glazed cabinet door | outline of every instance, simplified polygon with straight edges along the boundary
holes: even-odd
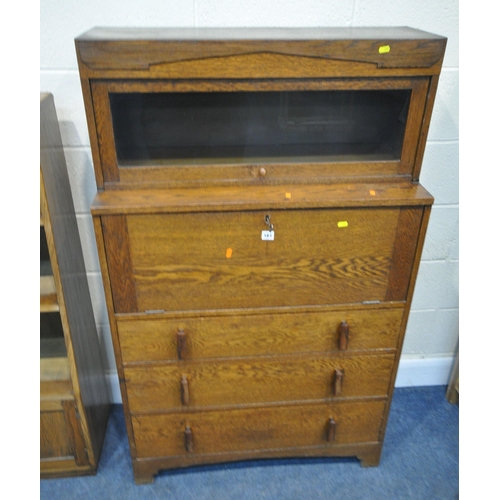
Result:
[[[106,185],[120,184],[127,186],[191,185],[228,181],[251,184],[272,181],[300,182],[308,178],[346,177],[411,176],[415,160],[414,152],[420,138],[420,127],[429,85],[429,78],[414,78],[358,79],[354,85],[352,80],[334,79],[313,81],[245,82],[174,82],[162,80],[151,82],[129,81],[96,81],[92,83],[92,95],[96,121],[100,163]]]

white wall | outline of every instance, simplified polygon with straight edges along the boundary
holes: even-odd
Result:
[[[136,2],[129,0],[40,0],[40,91],[50,92],[54,95],[68,166],[97,324],[106,352],[115,401],[119,401],[116,371],[89,207],[96,192],[87,128],[74,48],[74,38],[94,26],[205,26],[209,27],[282,26],[310,27],[321,26],[410,26],[448,37],[448,44],[422,169],[421,182],[436,197],[419,273],[397,382],[398,386],[447,384],[453,356],[457,347],[459,306],[458,296],[459,164],[458,88],[459,76],[458,37],[458,0],[308,0],[143,0]]]

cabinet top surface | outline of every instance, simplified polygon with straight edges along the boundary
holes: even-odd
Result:
[[[160,77],[170,63],[184,61],[196,65],[202,59],[237,57],[244,59],[226,59],[226,68],[213,69],[221,79],[226,75],[228,63],[232,68],[239,63],[253,68],[252,75],[261,74],[254,67],[271,54],[276,58],[272,64],[266,63],[262,67],[266,77],[274,77],[273,67],[277,65],[290,72],[290,66],[294,66],[287,57],[311,58],[318,63],[335,60],[348,63],[334,68],[330,67],[328,74],[341,72],[345,76],[356,76],[361,72],[365,75],[380,68],[433,68],[434,73],[439,72],[447,38],[407,27],[303,28],[118,28],[96,27],[76,38],[75,42],[81,69],[88,76],[98,76],[91,71],[147,71],[142,77]],[[250,54],[258,54],[257,62],[245,59]],[[195,72],[198,76],[202,69],[198,68]]]
[[[328,28],[121,28],[95,27],[79,36],[75,40],[88,42],[93,41],[167,41],[238,40],[242,41],[263,40],[285,40],[289,41],[322,40],[444,40],[444,37],[409,27],[350,27]]]

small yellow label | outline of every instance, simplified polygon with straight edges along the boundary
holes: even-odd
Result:
[[[376,195],[376,191],[375,190],[371,190],[369,191],[370,195],[374,196]]]
[[[285,198],[287,199],[291,199],[291,194],[290,192],[286,192],[285,194]]]
[[[388,53],[391,50],[390,45],[382,45],[384,46],[380,46],[378,50],[380,54]]]
[[[339,228],[347,227],[348,226],[348,222],[346,221],[339,221],[337,224]]]
[[[232,257],[232,248],[227,248],[226,253],[226,258],[228,258],[228,259]]]

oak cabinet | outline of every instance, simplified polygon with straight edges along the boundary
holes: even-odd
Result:
[[[94,317],[67,170],[53,97],[49,92],[40,95],[40,457],[40,478],[95,474],[97,469],[107,424],[110,405],[109,392],[104,370],[103,357]]]
[[[243,459],[298,456],[357,456],[365,466],[378,464],[408,315],[433,198],[418,182],[446,41],[443,37],[407,28],[331,29],[95,29],[75,39],[98,189],[92,210],[136,482],[149,482],[160,469]]]

